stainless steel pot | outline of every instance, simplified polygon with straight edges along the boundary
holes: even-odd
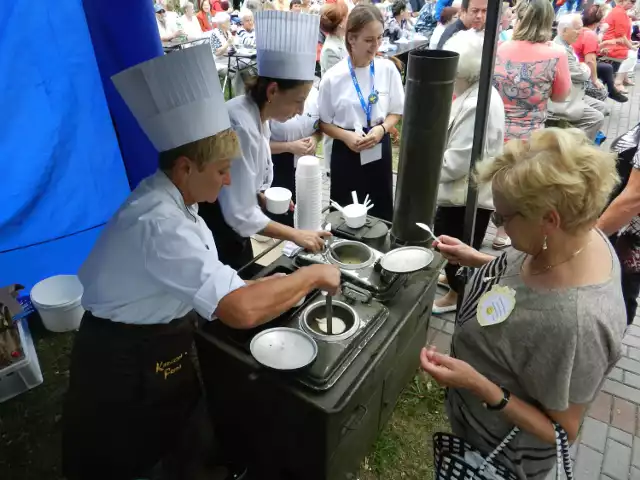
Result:
[[[369,266],[374,262],[375,258],[373,252],[370,247],[360,242],[348,240],[332,243],[328,249],[327,256],[328,260],[342,269],[351,270],[358,270]]]
[[[326,302],[323,300],[312,304],[305,309],[300,319],[301,328],[306,332],[317,339],[329,342],[337,342],[348,338],[356,333],[360,325],[360,319],[358,313],[349,305],[342,301],[332,301],[333,319],[338,318],[344,322],[346,328],[343,333],[330,335],[324,332],[319,329],[317,320],[326,317]]]

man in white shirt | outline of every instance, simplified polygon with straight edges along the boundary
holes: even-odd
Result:
[[[156,16],[156,20],[160,37],[162,42],[169,42],[184,34],[184,32],[178,28],[174,20],[168,17],[165,9],[161,4],[156,4],[154,8]]]
[[[213,236],[198,213],[198,202],[214,202],[223,185],[230,184],[230,160],[239,154],[239,141],[231,127],[219,83],[209,81],[217,72],[207,44],[153,59],[114,76],[114,84],[159,153],[159,170],[142,182],[108,223],[78,274],[84,287],[83,306],[87,310],[74,343],[70,368],[70,382],[63,413],[63,471],[68,480],[149,478],[159,469],[168,478],[196,478],[192,471],[185,468],[191,459],[175,455],[191,449],[182,448],[200,398],[200,387],[191,358],[193,329],[198,321],[220,321],[233,328],[249,329],[265,323],[292,307],[316,287],[334,293],[339,286],[339,270],[329,266],[308,267],[286,276],[255,282],[243,281],[234,270],[219,261]]]

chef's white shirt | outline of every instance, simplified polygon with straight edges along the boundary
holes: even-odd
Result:
[[[193,309],[206,319],[211,319],[220,300],[229,293],[245,285],[234,270],[220,262],[212,234],[202,218],[197,213],[197,204],[186,206],[180,192],[163,172],[159,171],[142,181],[105,227],[89,256],[79,271],[79,277],[84,288],[83,307],[98,317],[129,324],[163,324],[185,315]]]
[[[318,99],[319,93],[316,88],[312,88],[305,102],[303,114],[294,117],[283,123],[272,120],[270,122],[271,140],[278,142],[290,142],[300,140],[312,136],[318,129],[318,121],[319,117],[318,106]]]
[[[269,143],[271,134],[268,122],[261,122],[259,109],[257,105],[249,96],[244,95],[233,98],[226,103],[232,127],[238,136],[241,149],[241,157],[234,160],[231,167],[231,185],[222,187],[218,200],[226,223],[237,233],[241,236],[247,238],[263,230],[270,221],[258,205],[257,194],[269,188],[273,180],[273,168]]]
[[[348,56],[335,65],[325,73],[320,83],[318,104],[320,120],[325,123],[333,124],[344,129],[353,130],[357,124],[363,127],[367,126],[366,116],[354,86],[348,65]],[[378,102],[373,105],[371,116],[372,126],[383,122],[387,115],[392,114],[402,115],[405,95],[400,74],[394,64],[389,60],[377,57],[374,61],[375,76],[374,84],[378,94]],[[371,90],[370,66],[355,68],[356,77],[366,103]]]

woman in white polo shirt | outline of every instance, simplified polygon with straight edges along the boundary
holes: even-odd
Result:
[[[322,132],[334,139],[331,155],[331,198],[342,205],[352,203],[351,191],[356,190],[360,199],[369,194],[374,206],[370,214],[390,221],[393,215],[392,170],[392,151],[389,130],[396,125],[401,118],[404,102],[404,90],[399,72],[391,61],[376,57],[383,36],[383,18],[378,8],[372,5],[358,5],[349,14],[345,39],[349,56],[325,73],[320,84],[318,103]]]

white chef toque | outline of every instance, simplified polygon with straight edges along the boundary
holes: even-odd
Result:
[[[186,49],[144,62],[114,75],[112,79],[117,89],[141,127],[158,151],[163,152],[216,134],[230,127],[230,121],[221,89],[215,62],[208,44]]]
[[[255,22],[258,75],[266,77],[279,79],[302,80],[313,80],[315,75],[316,54],[319,32],[319,16],[308,14],[269,10],[257,12],[255,16]]]

